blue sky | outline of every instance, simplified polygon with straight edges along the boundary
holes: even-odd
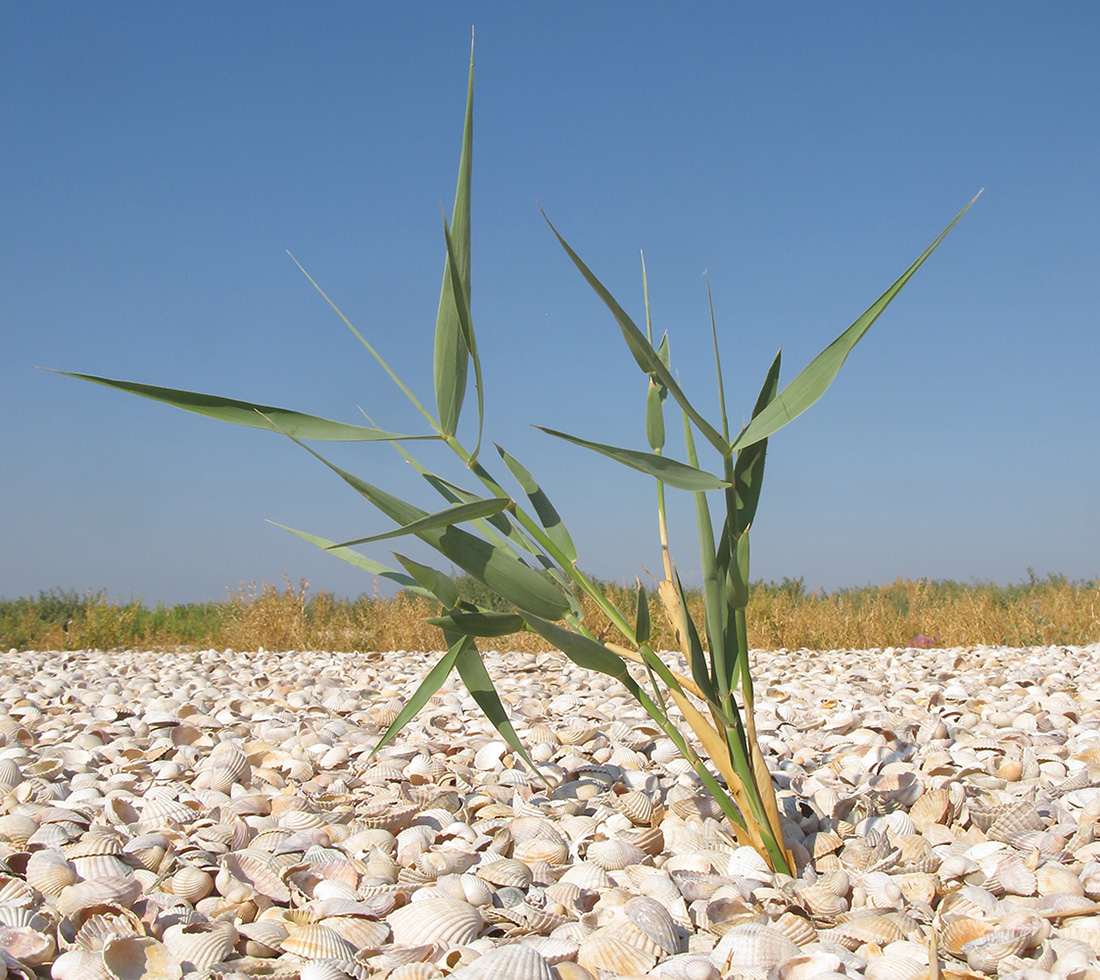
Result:
[[[917,577],[1019,581],[1028,573],[1100,576],[1100,414],[1097,397],[1100,229],[1100,8],[1094,2],[1034,3],[310,3],[56,3],[0,6],[2,338],[0,366],[0,597],[62,587],[170,603],[222,597],[240,582],[308,578],[313,587],[351,596],[374,591],[374,581],[265,522],[266,518],[339,540],[385,531],[389,525],[330,473],[280,436],[232,427],[38,370],[39,365],[223,394],[355,422],[361,405],[384,428],[417,432],[423,423],[291,262],[289,249],[413,388],[430,400],[432,335],[443,260],[440,202],[450,209],[458,157],[471,25],[477,31],[473,203],[473,313],[486,373],[488,434],[534,470],[574,533],[585,569],[623,581],[658,568],[652,481],[530,429],[529,422],[644,450],[644,383],[610,316],[555,242],[535,201],[630,312],[642,317],[639,250],[645,250],[655,330],[668,331],[681,383],[705,413],[717,414],[704,271],[709,269],[732,416],[748,413],[774,351],[783,344],[786,380],[864,310],[983,186],[983,196],[857,348],[823,401],[771,440],[763,500],[753,532],[753,577],[835,588]],[[437,502],[386,445],[334,447],[333,460],[430,508]],[[689,500],[672,513],[673,550],[690,581],[698,564]],[[462,480],[445,457],[425,449],[425,461]],[[390,541],[367,550],[385,560]]]

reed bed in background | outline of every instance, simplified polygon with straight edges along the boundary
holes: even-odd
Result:
[[[305,581],[294,587],[288,580],[281,589],[271,584],[241,586],[223,602],[147,607],[140,601],[109,601],[105,592],[81,594],[56,589],[33,598],[0,600],[0,649],[155,649],[382,650],[438,650],[445,644],[439,630],[424,621],[435,612],[432,602],[404,591],[392,598],[362,596],[351,601],[320,592],[311,595]],[[1100,640],[1100,581],[1074,582],[1055,574],[1041,580],[1033,576],[1017,585],[900,579],[891,584],[826,592],[806,590],[801,579],[751,586],[749,640],[753,649],[870,649],[890,646],[1079,645]],[[498,648],[532,652],[550,649],[536,634],[526,633],[500,638]],[[677,646],[653,598],[654,647],[673,650]],[[614,603],[623,604],[636,590],[611,583],[600,583]],[[594,605],[585,615],[597,635],[605,628]],[[701,612],[702,593],[688,592],[688,605]]]

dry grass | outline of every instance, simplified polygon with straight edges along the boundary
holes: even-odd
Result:
[[[31,649],[169,649],[178,647],[289,650],[437,650],[443,648],[442,634],[424,620],[439,611],[435,604],[404,592],[393,598],[338,599],[322,592],[310,596],[306,581],[294,586],[287,580],[281,590],[271,584],[240,586],[225,602],[147,609],[139,602],[109,603],[103,593],[82,597],[57,591],[31,599],[0,601],[0,648]],[[890,585],[825,593],[806,593],[800,580],[754,586],[748,612],[750,646],[760,649],[861,649],[891,646],[1078,645],[1100,640],[1100,583],[1073,583],[1058,575],[1040,581],[1032,575],[1027,583],[1011,586],[899,580]],[[545,641],[529,632],[493,640],[495,648],[533,652],[547,649]],[[656,649],[676,648],[675,640],[655,600],[650,599]],[[614,638],[608,623],[586,599],[586,622],[595,635]],[[632,615],[635,605],[633,590],[607,583],[604,587],[618,605]],[[690,595],[689,602],[701,622],[702,596]]]

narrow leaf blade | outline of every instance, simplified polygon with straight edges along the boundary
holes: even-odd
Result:
[[[170,405],[183,410],[229,423],[292,435],[297,438],[327,441],[390,441],[439,438],[434,435],[411,436],[338,422],[290,410],[185,390],[150,385],[72,372],[54,371],[60,374],[102,385]]]
[[[705,437],[723,456],[729,453],[729,443],[693,407],[669,371],[644,335],[609,292],[567,243],[543,212],[544,217],[561,245],[585,279],[613,314],[630,351],[641,369],[646,373],[656,375],[662,382]]]
[[[346,548],[338,549],[333,548],[334,543],[324,538],[277,523],[273,521],[268,521],[273,525],[287,531],[369,574],[392,581],[401,586],[422,595],[429,595],[415,579],[410,577],[368,557]]]
[[[541,426],[535,427],[548,434],[602,454],[638,471],[655,477],[670,486],[689,491],[704,491],[725,488],[728,484],[715,475],[664,456],[611,446],[583,439]]]
[[[497,637],[509,635],[524,630],[525,622],[520,615],[492,611],[464,612],[455,610],[445,615],[427,619],[430,624],[455,633],[475,637]]]
[[[368,761],[390,741],[416,715],[440,688],[453,669],[460,654],[467,645],[473,645],[473,641],[468,637],[463,637],[454,643],[427,675],[374,747],[368,757]]]
[[[458,587],[452,578],[436,569],[420,563],[395,552],[394,556],[420,586],[421,590],[434,596],[445,608],[450,609],[457,605],[460,597]]]
[[[455,435],[464,398],[468,367],[468,352],[454,298],[456,289],[451,280],[451,262],[449,256],[446,261],[437,317],[434,353],[434,379],[440,426],[444,435]],[[473,50],[471,45],[471,54],[466,109],[457,185],[451,222],[457,263],[463,293],[470,298],[470,197],[473,131],[473,85],[474,73]]]
[[[906,271],[850,326],[810,362],[742,432],[733,442],[734,448],[743,449],[767,437],[790,422],[817,401],[832,383],[848,355],[878,317],[973,204],[976,196]]]
[[[510,746],[525,762],[532,772],[537,772],[535,764],[528,754],[513,727],[501,702],[491,678],[486,669],[475,644],[471,641],[460,650],[456,664],[460,677],[471,695],[496,729]]]
[[[547,536],[570,562],[575,562],[578,556],[575,546],[563,521],[545,493],[527,469],[502,448],[498,445],[497,450],[520,486],[527,495]]]
[[[471,521],[500,513],[509,505],[510,501],[503,498],[477,500],[469,503],[460,504],[426,516],[389,532],[344,542],[333,547],[348,547],[439,528],[446,528],[462,522]]]

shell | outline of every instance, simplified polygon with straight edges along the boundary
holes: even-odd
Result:
[[[355,947],[332,929],[319,923],[308,923],[304,924],[288,924],[289,934],[281,941],[281,947],[284,951],[309,960],[350,959],[356,951]]]
[[[465,902],[439,895],[411,903],[391,913],[388,921],[393,933],[393,943],[406,946],[433,945],[444,947],[466,945],[474,940],[484,925],[484,920],[477,908]]]
[[[78,882],[65,887],[58,896],[56,906],[61,915],[69,915],[82,909],[106,903],[129,907],[136,901],[141,892],[141,885],[135,878],[114,876]]]
[[[583,941],[577,955],[577,964],[599,977],[601,970],[615,975],[634,974],[644,974],[656,964],[656,956],[612,936],[596,934]]]
[[[499,947],[484,954],[471,964],[452,973],[451,977],[455,980],[553,980],[553,975],[545,959],[532,947],[521,944],[513,944]]]
[[[67,886],[76,883],[78,877],[75,869],[61,853],[51,850],[43,850],[32,853],[28,861],[25,873],[27,883],[45,895],[57,898]]]
[[[101,953],[80,949],[65,951],[53,962],[50,975],[53,980],[111,980],[111,975],[104,964]]]
[[[799,946],[780,930],[773,926],[756,923],[749,923],[733,927],[720,939],[711,954],[712,960],[722,973],[746,968],[753,968],[765,971],[801,953]]]
[[[161,942],[151,937],[115,937],[108,940],[102,950],[102,962],[109,976],[115,980],[180,980],[183,973],[181,965]]]
[[[179,962],[185,971],[202,970],[228,958],[238,939],[238,932],[230,922],[211,923],[195,922],[170,926],[163,933],[163,943]]]

